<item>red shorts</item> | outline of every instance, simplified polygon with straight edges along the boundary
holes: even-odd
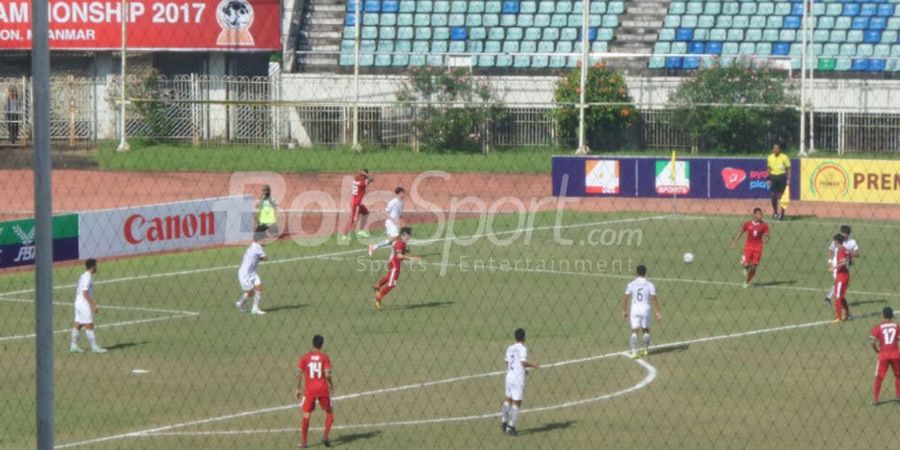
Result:
[[[832,299],[843,299],[845,298],[849,283],[849,277],[845,274],[838,274],[834,281],[832,292]]]
[[[304,395],[303,405],[302,403],[301,410],[305,413],[310,413],[314,411],[316,402],[317,401],[323,410],[327,411],[331,410],[330,396],[322,396],[316,397],[314,396]]]
[[[392,287],[396,286],[398,280],[400,275],[401,269],[400,271],[400,266],[389,265],[387,277],[388,277],[387,285]]]
[[[741,259],[741,265],[757,265],[760,263],[762,254],[762,248],[752,247],[745,247]]]
[[[876,378],[884,378],[887,372],[888,367],[891,366],[895,377],[896,378],[900,379],[900,359],[891,359],[889,360],[879,360],[877,365],[876,374]]]
[[[351,222],[356,221],[359,215],[368,215],[369,213],[368,209],[364,205],[360,203],[351,203],[350,214],[350,218]]]

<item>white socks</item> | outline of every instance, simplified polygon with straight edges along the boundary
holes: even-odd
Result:
[[[260,301],[261,303],[262,292],[258,291],[256,291],[253,298],[253,309],[259,309]]]
[[[510,405],[510,404],[504,401],[502,408],[502,415],[501,415],[503,423],[507,423],[509,421]]]
[[[87,337],[89,343],[92,349],[98,347],[96,343],[95,335],[93,331],[94,330],[85,330],[85,333]]]
[[[630,346],[632,353],[636,353],[638,348],[638,337],[636,333],[632,333],[630,339]]]
[[[514,428],[517,418],[519,412],[519,408],[517,406],[513,405],[512,405],[510,409],[509,415],[508,426]]]
[[[650,341],[650,333],[644,333],[643,336],[643,346],[645,351],[649,351]]]
[[[70,349],[74,349],[77,348],[77,342],[79,335],[79,331],[77,328],[73,328],[71,332],[70,341]]]
[[[243,293],[238,302],[239,308],[243,308],[244,307],[246,303],[250,298],[246,293]]]
[[[390,245],[390,240],[388,240],[386,239],[376,244],[376,249],[387,247]]]

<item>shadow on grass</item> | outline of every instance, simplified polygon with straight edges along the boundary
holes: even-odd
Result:
[[[109,351],[115,351],[137,346],[142,345],[148,343],[148,341],[141,341],[137,342],[120,342],[108,347],[104,347]]]
[[[756,286],[761,287],[770,287],[784,285],[793,285],[798,282],[795,280],[776,280],[774,281],[770,281],[761,283],[757,283]]]
[[[675,345],[669,345],[657,348],[650,349],[650,355],[654,355],[668,353],[677,352],[681,352],[685,351],[689,349],[689,344],[679,344]]]
[[[518,435],[525,435],[536,434],[558,430],[568,429],[577,422],[569,420],[571,421],[560,422],[556,422],[548,423],[536,428],[530,428],[525,430],[519,431]]]
[[[348,434],[343,434],[339,436],[331,441],[332,446],[336,446],[348,444],[358,441],[372,438],[378,436],[382,431],[371,431],[371,432]]]
[[[455,303],[451,301],[434,301],[436,302],[421,303],[417,304],[413,304],[405,306],[404,309],[410,310],[426,308],[438,308],[449,307]]]
[[[783,221],[789,222],[794,221],[800,221],[808,219],[814,219],[818,217],[814,215],[791,215],[787,213],[786,214],[782,220]],[[774,222],[778,222],[777,220]]]
[[[875,300],[856,301],[852,301],[847,303],[851,306],[858,306],[868,304],[882,304],[887,305],[887,300],[883,299],[873,299]]]
[[[291,310],[300,309],[305,307],[308,305],[300,304],[294,305],[281,305],[264,308],[266,312],[274,312],[287,310]]]

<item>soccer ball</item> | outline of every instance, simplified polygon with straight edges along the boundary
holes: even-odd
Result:
[[[694,256],[692,253],[688,252],[683,255],[683,261],[687,264],[689,264],[693,262],[694,260]]]

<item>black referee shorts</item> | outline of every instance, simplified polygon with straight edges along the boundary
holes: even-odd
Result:
[[[771,193],[781,196],[784,192],[786,188],[787,183],[786,182],[787,178],[785,174],[780,175],[769,175],[770,187]]]

